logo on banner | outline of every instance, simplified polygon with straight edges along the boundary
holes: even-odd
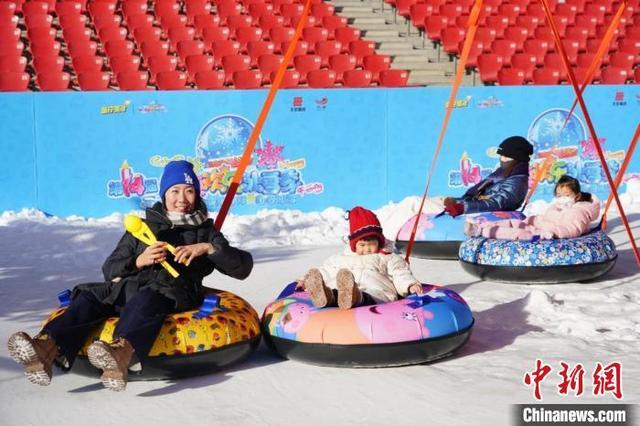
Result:
[[[471,102],[472,96],[467,96],[463,99],[458,99],[454,100],[452,108],[464,108],[469,107],[469,106]],[[449,101],[445,101],[445,108],[449,106]]]
[[[484,109],[488,108],[497,107],[502,107],[504,106],[502,101],[498,98],[493,96],[489,96],[488,98],[481,100],[476,104],[478,108]]]
[[[625,93],[622,91],[616,91],[614,97],[613,106],[625,106],[628,104],[625,100]]]
[[[102,106],[100,110],[100,115],[106,115],[119,114],[126,113],[131,103],[131,100],[125,100],[122,104],[110,105]]]
[[[120,168],[118,180],[109,180],[107,183],[107,194],[109,198],[129,198],[133,196],[142,197],[149,194],[156,194],[159,190],[158,179],[154,178],[146,178],[143,174],[135,172],[125,159]]]
[[[327,106],[328,102],[328,99],[325,95],[324,97],[315,100],[315,105],[316,103],[317,110],[325,110]]]
[[[302,112],[306,111],[306,108],[304,107],[303,98],[302,96],[294,96],[292,100],[292,105],[290,109],[293,112]]]
[[[157,103],[156,101],[153,101],[148,104],[142,106],[137,109],[138,112],[144,114],[160,112],[167,112],[167,109],[165,105]]]

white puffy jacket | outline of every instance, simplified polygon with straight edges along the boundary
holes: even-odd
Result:
[[[349,269],[353,274],[356,283],[361,290],[367,293],[379,303],[397,300],[399,295],[405,297],[411,285],[419,282],[413,275],[407,263],[401,256],[383,251],[375,254],[359,255],[352,251],[347,244],[343,253],[330,256],[319,269],[326,285],[330,288],[336,289],[336,276],[339,270],[343,268]]]

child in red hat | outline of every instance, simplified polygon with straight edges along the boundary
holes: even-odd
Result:
[[[348,212],[350,230],[349,239],[349,246],[345,248],[344,253],[332,256],[324,262],[323,267],[310,269],[303,279],[299,281],[299,286],[308,292],[315,307],[336,306],[342,309],[349,309],[356,306],[369,305],[393,301],[410,293],[423,294],[422,285],[412,274],[406,261],[400,256],[383,249],[386,242],[379,220],[373,212],[362,207],[356,206]]]

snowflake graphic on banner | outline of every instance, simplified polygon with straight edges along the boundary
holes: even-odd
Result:
[[[246,143],[253,129],[252,123],[242,117],[231,115],[224,115],[215,118],[206,124],[200,132],[197,138],[197,148],[199,156],[204,159],[221,158],[237,156],[242,155]],[[259,139],[259,147],[262,143]]]
[[[574,113],[569,119],[567,125],[562,129],[569,111],[562,109],[551,109],[544,112],[534,119],[528,133],[528,138],[534,145],[536,152],[545,151],[550,149],[559,142],[559,146],[576,145],[581,141],[586,139],[586,130],[580,119]]]
[[[284,146],[280,145],[273,145],[270,140],[267,140],[264,149],[259,148],[255,150],[259,157],[257,167],[265,166],[269,169],[275,169],[279,161],[283,161],[282,153]]]

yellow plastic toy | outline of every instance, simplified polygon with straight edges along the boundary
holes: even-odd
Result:
[[[127,231],[131,233],[135,237],[147,245],[151,245],[157,242],[157,239],[146,223],[138,216],[130,214],[124,217],[124,225]],[[161,264],[175,279],[180,275],[168,262],[162,260]],[[165,247],[173,254],[175,255],[175,247],[167,243]]]

